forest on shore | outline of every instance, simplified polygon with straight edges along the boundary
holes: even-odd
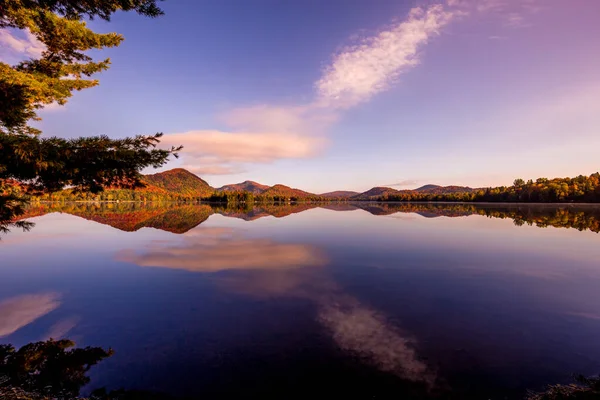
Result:
[[[348,196],[339,197],[314,194],[282,185],[268,187],[260,192],[222,190],[211,187],[205,181],[185,170],[179,169],[142,177],[143,187],[130,189],[107,187],[101,192],[84,191],[72,189],[43,193],[31,198],[35,202],[51,201],[56,202],[79,201],[107,201],[158,202],[162,201],[205,202],[235,204],[272,204],[296,202],[341,202],[364,201],[389,202],[495,202],[518,203],[600,203],[600,173],[572,178],[540,178],[533,180],[516,179],[512,186],[505,186],[471,189],[473,188],[452,186],[444,187],[431,185],[422,189],[408,190],[397,190],[389,188],[374,188],[366,192]]]

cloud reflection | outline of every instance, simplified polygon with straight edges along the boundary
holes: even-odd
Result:
[[[361,304],[357,299],[344,295],[340,295],[327,302],[321,302],[319,309],[318,321],[331,332],[332,337],[338,346],[345,351],[355,354],[382,371],[389,372],[410,381],[421,381],[432,384],[434,380],[434,376],[425,363],[418,358],[414,345],[414,341],[402,333],[379,312]]]
[[[404,334],[380,313],[363,304],[357,299],[344,293],[322,268],[311,268],[326,265],[327,259],[321,251],[313,246],[302,244],[279,243],[271,240],[244,238],[237,235],[230,228],[205,228],[190,231],[180,244],[155,242],[153,247],[141,253],[128,251],[119,255],[120,260],[144,266],[180,269],[197,272],[214,272],[228,270],[237,270],[233,273],[215,277],[218,284],[225,290],[239,294],[261,298],[288,297],[304,299],[314,303],[317,308],[316,320],[332,338],[337,347],[380,370],[413,382],[423,382],[431,386],[436,378],[416,353],[413,340]]]
[[[77,325],[79,321],[79,317],[68,317],[70,318],[63,319],[55,323],[44,336],[42,340],[52,339],[56,340],[66,338],[70,331]]]
[[[344,293],[338,285],[320,269],[293,269],[280,271],[246,271],[230,276],[222,277],[219,281],[224,290],[260,298],[283,297],[301,298],[313,302],[317,307],[316,321],[327,331],[339,349],[356,357],[382,371],[390,373],[408,381],[425,383],[428,387],[432,387],[436,379],[435,374],[418,356],[415,345],[416,341],[387,320],[384,315],[364,304],[359,300]]]
[[[42,293],[38,294],[30,294],[12,297],[0,302],[0,338],[7,336],[47,314],[59,307],[61,303],[59,299],[59,295],[55,293]]]
[[[116,257],[121,261],[129,262],[141,266],[179,269],[196,272],[216,272],[226,270],[248,270],[281,269],[324,265],[325,259],[319,250],[312,246],[300,244],[279,243],[269,239],[246,239],[231,234],[227,236],[228,231],[220,228],[200,229],[185,237],[182,243],[178,244],[166,243],[154,243],[155,246],[140,254],[132,250],[123,251]]]

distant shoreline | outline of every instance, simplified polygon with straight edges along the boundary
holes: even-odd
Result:
[[[366,200],[324,200],[320,201],[314,200],[310,200],[304,201],[300,200],[284,202],[263,202],[245,203],[241,202],[235,203],[202,200],[198,201],[175,200],[157,201],[112,200],[68,200],[64,201],[56,200],[40,200],[30,202],[30,205],[41,204],[72,203],[107,204],[180,204],[184,203],[193,204],[222,205],[226,204],[237,205],[252,204],[256,206],[265,205],[313,204],[442,204],[451,205],[455,204],[474,205],[489,205],[538,206],[573,206],[600,207],[600,202],[596,203],[560,202],[544,203],[546,202],[479,202],[457,201],[388,201]]]

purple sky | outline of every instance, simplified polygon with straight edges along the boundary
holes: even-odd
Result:
[[[101,86],[76,94],[65,107],[50,107],[41,113],[45,135],[72,136],[104,134],[115,137],[164,131],[166,144],[184,144],[182,158],[166,167],[184,166],[216,186],[250,179],[266,184],[282,183],[314,192],[337,190],[363,190],[382,185],[410,188],[429,183],[480,186],[509,184],[517,177],[527,178],[587,175],[600,169],[597,152],[600,147],[600,26],[600,2],[585,0],[530,0],[316,1],[234,0],[197,2],[172,0],[161,3],[167,15],[154,21],[134,14],[119,14],[109,23],[94,21],[89,24],[96,30],[121,32],[127,39],[121,47],[92,54],[112,57],[112,69],[99,75]],[[40,48],[25,32],[0,31],[0,60],[10,63],[39,54]]]

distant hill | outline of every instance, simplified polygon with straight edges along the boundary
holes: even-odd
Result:
[[[401,193],[398,190],[386,187],[375,187],[365,192],[352,197],[352,199],[359,200],[368,200],[377,198],[384,195],[389,195]]]
[[[425,191],[437,189],[442,187],[441,186],[432,184],[428,184],[413,190],[419,192]]]
[[[215,190],[205,181],[194,174],[182,168],[177,168],[171,170],[144,176],[143,181],[150,185],[166,191],[187,197],[201,197],[211,195]]]
[[[414,190],[415,192],[424,193],[438,194],[459,193],[470,192],[475,190],[469,187],[459,186],[442,186],[429,184],[421,187]]]
[[[307,192],[297,189],[291,188],[285,185],[277,184],[265,190],[262,194],[265,196],[273,197],[278,196],[276,197],[300,198],[298,199],[305,198],[318,197],[318,195]]]
[[[125,189],[117,187],[108,187],[100,193],[80,192],[68,189],[53,193],[46,193],[39,197],[43,200],[58,201],[136,201],[140,202],[159,201],[176,201],[186,199],[210,199],[215,202],[223,199],[243,202],[248,193],[253,193],[256,201],[287,200],[345,200],[354,201],[399,200],[408,201],[413,199],[428,200],[433,197],[437,200],[446,195],[455,199],[466,194],[472,200],[472,194],[478,190],[462,186],[442,186],[429,184],[413,190],[399,190],[388,187],[375,187],[363,193],[359,193],[352,191],[337,191],[327,192],[319,195],[280,184],[271,187],[249,180],[241,183],[225,185],[217,189],[213,188],[204,180],[192,173],[182,168],[178,168],[150,175],[143,175],[141,179],[146,186],[142,188],[132,189]]]
[[[353,197],[359,195],[359,193],[358,192],[350,191],[332,191],[334,192],[329,192],[321,194],[320,195],[321,197],[330,198],[348,198]]]
[[[252,181],[246,181],[241,183],[235,184],[231,184],[223,186],[217,189],[219,191],[223,191],[228,192],[226,191],[237,192],[249,192],[255,194],[261,194],[271,187],[260,184],[256,182]]]

